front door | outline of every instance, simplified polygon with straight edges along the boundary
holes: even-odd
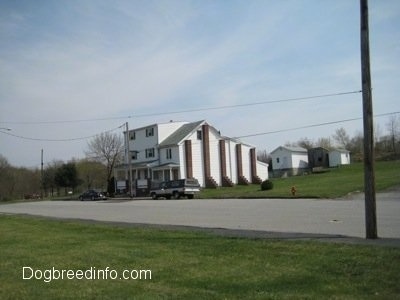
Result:
[[[174,168],[172,171],[173,180],[175,180],[179,179],[179,170],[178,168]]]

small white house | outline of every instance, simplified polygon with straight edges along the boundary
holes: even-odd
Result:
[[[348,150],[342,149],[333,149],[329,151],[329,167],[336,167],[342,165],[346,165],[350,164],[350,153]]]
[[[308,153],[307,149],[299,147],[292,147],[280,146],[271,152],[272,162],[272,167],[274,176],[283,176],[296,175],[301,174],[304,170],[308,168]]]

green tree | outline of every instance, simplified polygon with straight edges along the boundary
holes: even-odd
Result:
[[[80,183],[80,181],[78,177],[78,174],[75,163],[66,163],[68,164],[64,164],[59,168],[58,168],[55,174],[55,178],[54,178],[57,185],[61,187],[62,187],[66,188],[64,189],[71,188],[73,192]]]
[[[11,195],[10,194],[11,174],[11,166],[6,158],[0,154],[0,201],[2,201],[9,200]]]
[[[87,159],[76,161],[76,166],[78,173],[79,178],[83,186],[84,184],[84,189],[88,189],[97,188],[104,190],[107,188],[106,167],[102,163],[95,161],[91,161]]]
[[[55,179],[56,174],[58,169],[64,164],[63,161],[59,161],[55,160],[48,164],[43,173],[43,187],[46,195],[49,195],[54,196],[54,190],[57,189],[57,193],[59,193],[59,187]]]

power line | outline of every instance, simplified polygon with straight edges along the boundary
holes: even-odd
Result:
[[[278,133],[298,130],[310,128],[330,125],[344,123],[363,119],[361,116],[356,118],[352,118],[321,123],[314,124],[297,127],[283,129],[265,132],[244,135],[240,136],[232,137],[233,139],[237,139],[251,137],[266,135]],[[53,139],[35,138],[17,135],[12,133],[0,130],[0,134],[1,133],[18,138],[28,140],[34,141],[57,142],[65,142],[81,140],[89,139],[94,137],[101,133],[100,133],[89,136],[73,138],[63,139]],[[398,114],[400,114],[400,110],[396,112],[385,113],[374,115],[375,118],[380,117]],[[115,128],[101,132],[106,133],[112,132],[121,128],[126,125],[124,124]]]
[[[314,100],[314,99],[330,97],[346,95],[350,94],[361,93],[360,89],[358,91],[345,92],[330,94],[326,94],[314,96],[303,97],[274,100],[265,101],[233,105],[217,106],[205,108],[201,108],[184,110],[164,112],[159,113],[155,113],[139,114],[131,117],[144,117],[174,114],[204,111],[215,110],[219,110],[233,108],[253,106],[260,105],[276,103],[289,102],[297,101]]]
[[[284,129],[266,132],[251,134],[235,137],[233,138],[242,138],[259,136],[278,133],[292,131],[309,128],[324,126],[329,125],[342,123],[354,121],[364,119],[361,117],[356,117],[358,118],[353,118],[347,119],[328,122],[321,123],[308,125],[297,127]],[[400,114],[400,111],[396,112],[386,113],[374,115],[374,117],[380,117],[397,114]]]
[[[357,94],[362,92],[361,90],[341,92],[334,93],[309,96],[292,98],[288,98],[275,100],[269,100],[257,102],[252,102],[240,104],[217,106],[206,107],[202,108],[198,108],[183,110],[172,111],[151,113],[135,114],[126,116],[112,117],[99,118],[87,119],[67,120],[51,121],[0,121],[0,123],[7,124],[23,124],[27,125],[38,124],[44,124],[42,125],[51,124],[76,123],[85,122],[92,122],[101,121],[126,119],[165,115],[186,113],[193,112],[228,109],[261,105],[289,102],[302,101],[319,99],[323,98],[341,96],[353,94]]]
[[[307,125],[303,126],[283,129],[265,132],[244,135],[240,136],[232,137],[234,139],[238,139],[266,135],[291,131],[324,126],[343,123],[360,120],[363,118],[361,116],[356,118],[352,118],[346,119],[327,122]],[[1,133],[22,139],[34,141],[57,142],[65,142],[81,140],[89,139],[97,136],[99,134],[95,134],[90,136],[74,138],[64,139],[52,139],[34,138],[17,135],[7,132],[0,130],[0,134]],[[374,118],[392,115],[400,114],[400,111],[385,113],[374,115]],[[110,130],[104,131],[102,133],[112,132],[121,128],[126,124],[117,127]]]
[[[104,133],[109,133],[114,131],[117,130],[123,126],[122,124],[121,126],[96,134],[88,136],[82,137],[71,138],[63,139],[53,139],[39,138],[35,138],[18,135],[8,132],[4,131],[0,131],[0,133],[2,133],[11,136],[21,139],[34,141],[51,142],[69,142],[73,141],[84,140],[96,137],[98,135]]]

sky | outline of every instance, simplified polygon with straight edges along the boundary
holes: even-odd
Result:
[[[331,137],[338,128],[343,127],[351,137],[362,131],[362,120],[284,131],[289,129],[362,117],[360,34],[360,5],[358,0],[323,1],[319,0],[193,0],[129,0],[125,1],[79,0],[61,1],[1,0],[0,6],[0,153],[13,166],[40,167],[42,148],[45,164],[55,160],[84,159],[89,139],[102,132],[109,131],[122,135],[124,128],[118,128],[128,121],[130,129],[157,123],[205,120],[226,136],[238,137],[262,150],[272,151],[279,146],[305,137],[314,141],[321,137]],[[374,115],[400,111],[398,96],[400,92],[400,0],[369,0],[369,26]],[[384,134],[388,116],[375,118],[375,122]],[[294,102],[280,100],[305,98]],[[312,98],[318,95],[338,95]],[[223,109],[207,109],[230,106]]]

